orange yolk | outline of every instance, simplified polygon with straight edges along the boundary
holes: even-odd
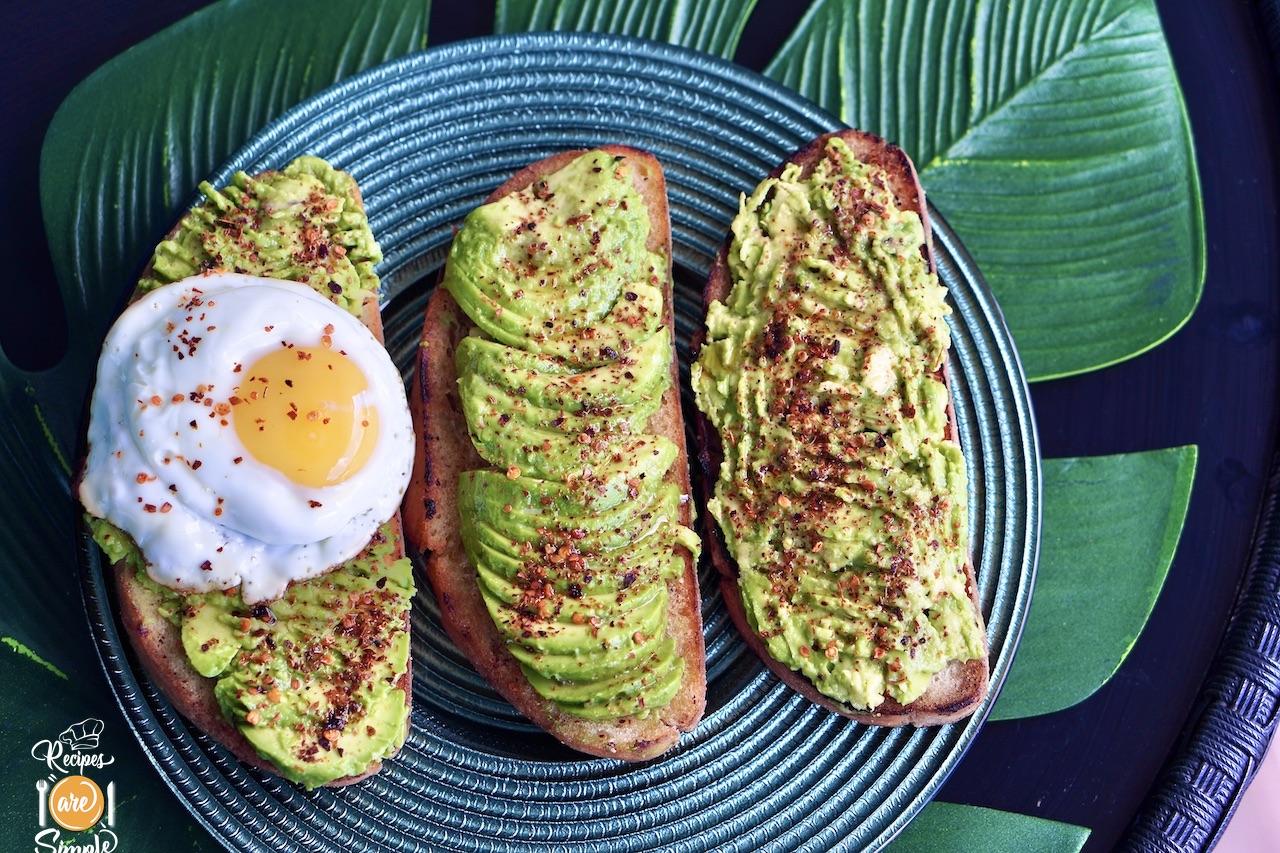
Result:
[[[296,347],[276,350],[241,370],[246,379],[235,392],[240,402],[232,408],[235,433],[252,456],[302,486],[320,487],[338,484],[360,470],[372,454],[377,434],[377,411],[363,399],[369,384],[360,369],[344,355],[334,349]]]

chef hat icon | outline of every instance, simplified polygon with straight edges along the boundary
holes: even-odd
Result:
[[[93,718],[88,718],[80,722],[71,725],[58,736],[58,741],[70,748],[74,752],[80,752],[98,749],[99,737],[104,727],[103,721]]]

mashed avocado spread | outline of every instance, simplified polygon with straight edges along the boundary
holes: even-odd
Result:
[[[645,715],[669,703],[679,690],[685,666],[668,629],[668,582],[683,572],[685,551],[697,556],[699,539],[678,520],[686,498],[666,477],[679,452],[671,440],[644,431],[670,385],[671,331],[663,322],[668,258],[648,250],[649,216],[624,157],[592,150],[529,187],[473,210],[453,241],[443,283],[477,328],[455,350],[459,394],[472,442],[489,467],[461,474],[458,501],[463,541],[495,625],[535,690],[569,714],[599,720]]]
[[[129,537],[106,521],[88,517],[93,536],[110,560],[130,565],[161,615],[180,628],[182,645],[194,670],[217,681],[213,691],[223,714],[282,775],[309,788],[364,771],[402,745],[408,712],[402,681],[410,659],[407,617],[414,591],[410,560],[396,558],[398,532],[385,524],[364,552],[322,576],[291,585],[282,598],[263,604],[245,605],[238,589],[186,595],[154,583],[145,572],[145,560]],[[374,266],[382,258],[359,202],[355,180],[316,157],[301,157],[280,171],[257,177],[238,172],[223,191],[201,184],[206,200],[183,217],[175,234],[160,244],[139,287],[143,291],[214,269],[306,282],[348,311],[359,316],[365,297],[379,288]]]
[[[967,535],[965,466],[958,445],[946,437],[948,393],[940,374],[949,344],[944,290],[920,253],[925,238],[918,214],[898,207],[880,168],[857,160],[843,140],[833,137],[809,177],[794,163],[742,200],[728,255],[731,291],[708,308],[706,342],[691,372],[697,403],[721,435],[724,455],[709,512],[718,522],[737,567],[745,613],[775,659],[802,673],[823,694],[857,709],[874,709],[887,698],[908,705],[949,661],[979,658],[984,642],[966,590]]]

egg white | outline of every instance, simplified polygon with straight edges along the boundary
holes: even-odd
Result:
[[[317,576],[364,550],[379,526],[394,514],[408,484],[413,462],[413,432],[401,377],[383,346],[360,321],[301,283],[232,274],[214,274],[190,278],[150,291],[130,306],[114,324],[104,343],[91,404],[88,457],[78,493],[86,510],[128,532],[145,557],[148,574],[160,584],[187,592],[240,587],[248,603],[278,598],[290,582]],[[367,379],[366,401],[378,410],[376,444],[364,466],[341,483],[324,487],[306,487],[254,459],[239,440],[232,420],[190,394],[204,385],[211,400],[224,401],[248,378],[246,370],[259,358],[286,345],[317,347],[326,326],[332,326],[332,348],[343,351]]]

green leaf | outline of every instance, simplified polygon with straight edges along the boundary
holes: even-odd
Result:
[[[1014,663],[990,719],[1005,720],[1051,713],[1084,701],[1111,678],[1136,642],[1162,589],[1186,516],[1197,460],[1195,445],[1111,456],[1044,460],[1043,526],[1040,561],[1031,606]]]
[[[497,0],[495,16],[495,32],[508,33],[524,31],[573,30],[600,32],[634,36],[669,42],[731,59],[757,0]]]
[[[424,47],[428,0],[349,3],[338,0],[227,0],[181,21],[107,63],[72,91],[52,121],[41,155],[41,204],[67,314],[72,348],[53,371],[36,374],[19,371],[0,353],[0,492],[0,566],[6,567],[0,618],[0,718],[6,721],[0,759],[12,771],[0,791],[0,839],[0,849],[31,849],[36,818],[34,781],[42,776],[29,752],[33,743],[91,715],[103,719],[117,761],[109,777],[117,781],[122,849],[211,850],[205,835],[171,799],[115,707],[88,634],[75,569],[76,536],[70,478],[82,410],[101,340],[154,244],[175,221],[199,182],[251,135],[290,106],[335,81],[384,60]]]
[[[999,299],[1030,378],[1040,380],[1088,371],[1135,356],[1169,337],[1190,317],[1202,293],[1205,259],[1202,205],[1190,131],[1177,79],[1152,0],[857,0],[817,0],[765,72],[818,102],[852,125],[896,141],[915,159],[926,190],[972,252]]]
[[[933,801],[921,812],[886,849],[890,853],[966,853],[970,851],[983,851],[987,853],[1077,853],[1091,834],[1088,828],[998,810]]]

